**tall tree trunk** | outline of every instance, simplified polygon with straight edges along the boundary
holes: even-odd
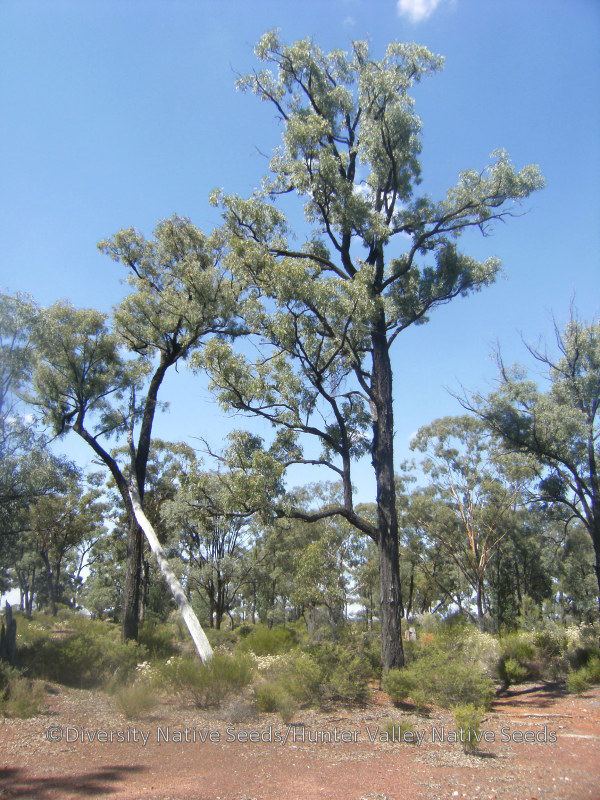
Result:
[[[129,522],[127,541],[127,553],[125,583],[122,601],[122,632],[124,640],[137,640],[138,636],[139,622],[140,590],[143,542],[143,532],[133,515]]]
[[[401,632],[402,603],[399,564],[398,531],[394,473],[393,440],[394,429],[393,418],[392,373],[383,312],[372,333],[372,347],[373,359],[371,384],[374,409],[372,459],[376,480],[378,527],[378,543],[380,562],[380,590],[382,663],[384,671],[405,665]]]

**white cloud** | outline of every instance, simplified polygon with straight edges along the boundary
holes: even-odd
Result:
[[[356,21],[353,16],[348,16],[344,19],[342,24],[344,28],[348,29],[353,27],[356,25]]]
[[[397,0],[397,6],[398,14],[406,16],[414,23],[420,22],[431,16],[442,0]]]

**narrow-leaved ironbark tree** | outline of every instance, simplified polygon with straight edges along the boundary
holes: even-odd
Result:
[[[215,191],[213,201],[222,207],[229,236],[229,266],[233,274],[254,288],[254,303],[247,308],[246,323],[263,347],[258,360],[239,355],[222,342],[214,342],[206,351],[204,360],[226,406],[261,416],[294,435],[311,434],[323,445],[321,454],[310,458],[296,446],[282,463],[318,463],[332,470],[343,485],[343,503],[295,514],[310,521],[338,514],[377,542],[380,556],[380,609],[383,665],[386,669],[403,665],[403,652],[400,632],[401,596],[398,561],[398,525],[394,481],[394,434],[391,348],[398,335],[412,325],[423,323],[433,308],[493,282],[500,265],[494,257],[481,262],[458,251],[456,241],[463,231],[473,228],[486,232],[493,222],[513,214],[515,204],[543,185],[535,165],[516,172],[504,151],[495,152],[493,163],[481,171],[465,170],[441,202],[414,193],[420,178],[420,123],[409,91],[421,78],[439,69],[443,60],[421,45],[391,43],[381,61],[372,59],[366,41],[354,41],[350,52],[324,52],[307,38],[285,46],[274,31],[262,37],[255,52],[266,68],[242,78],[238,85],[274,107],[283,130],[282,143],[271,158],[269,175],[249,200]],[[359,516],[354,506],[350,463],[366,453],[371,457],[376,481],[377,523]],[[310,232],[297,245],[286,216],[275,201],[289,193],[301,198]]]

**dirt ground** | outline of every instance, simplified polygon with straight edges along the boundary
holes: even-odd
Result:
[[[428,718],[411,716],[408,710],[395,709],[379,691],[367,708],[337,710],[332,713],[300,712],[287,727],[274,714],[252,719],[248,707],[239,702],[215,715],[163,705],[145,719],[130,723],[115,710],[108,695],[54,687],[46,715],[28,720],[0,720],[0,800],[71,800],[84,797],[167,800],[437,800],[460,798],[475,800],[600,800],[600,688],[574,698],[548,686],[524,685],[498,700],[484,722],[488,740],[475,755],[465,755],[460,744],[446,741],[454,728],[449,714],[435,714]],[[375,741],[389,720],[411,719],[423,739],[418,743]],[[251,736],[263,738],[257,742],[247,741]]]

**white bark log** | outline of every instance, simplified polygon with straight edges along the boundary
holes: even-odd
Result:
[[[151,524],[143,510],[136,492],[130,489],[130,495],[136,520],[144,533],[155,556],[162,574],[166,581],[176,602],[196,648],[200,659],[204,662],[208,661],[213,655],[212,648],[200,624],[196,615],[186,597],[183,588],[169,564],[166,558],[162,547]]]

